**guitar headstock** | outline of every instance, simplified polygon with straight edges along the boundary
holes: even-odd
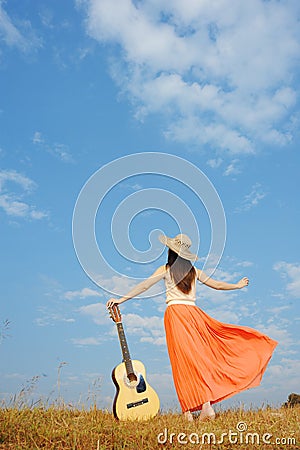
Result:
[[[122,321],[121,313],[118,305],[114,304],[114,305],[109,307],[108,309],[109,309],[110,316],[115,323],[121,323]]]

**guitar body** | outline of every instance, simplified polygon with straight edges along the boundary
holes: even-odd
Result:
[[[160,404],[158,396],[152,387],[147,383],[145,368],[142,362],[136,360],[132,360],[132,365],[136,380],[131,381],[128,379],[126,369],[125,362],[121,363],[113,369],[112,378],[117,390],[113,405],[113,412],[116,419],[123,420],[147,420],[154,417],[159,411]]]

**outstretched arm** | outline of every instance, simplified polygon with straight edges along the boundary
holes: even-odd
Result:
[[[233,284],[222,281],[218,281],[213,279],[208,276],[202,271],[198,269],[196,269],[197,273],[197,279],[204,284],[214,289],[219,290],[228,290],[241,289],[249,284],[249,279],[246,277],[243,278],[236,283]]]
[[[119,299],[112,298],[107,301],[106,306],[109,307],[114,305],[115,304],[120,304],[134,297],[135,297],[144,292],[159,281],[164,278],[166,271],[166,270],[165,266],[160,266],[151,276],[138,284],[132,289],[124,296]]]

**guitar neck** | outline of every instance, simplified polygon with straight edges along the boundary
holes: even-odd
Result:
[[[127,375],[130,379],[130,375],[134,374],[134,372],[132,362],[130,355],[128,346],[123,326],[121,322],[117,323],[117,327],[122,353],[124,363],[125,363]]]

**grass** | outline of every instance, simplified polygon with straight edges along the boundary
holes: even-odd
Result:
[[[0,450],[34,450],[38,449],[49,450],[117,450],[126,449],[130,450],[145,449],[191,449],[212,450],[235,449],[239,450],[250,449],[300,449],[300,407],[275,409],[269,407],[258,409],[246,410],[242,408],[220,411],[213,422],[200,422],[197,416],[192,423],[185,421],[180,414],[172,412],[164,413],[147,422],[120,422],[115,420],[109,411],[99,410],[94,406],[89,409],[69,407],[57,404],[52,406],[18,407],[12,406],[0,408]],[[223,440],[221,444],[222,433],[228,433],[223,435]],[[243,432],[243,427],[248,429]]]

